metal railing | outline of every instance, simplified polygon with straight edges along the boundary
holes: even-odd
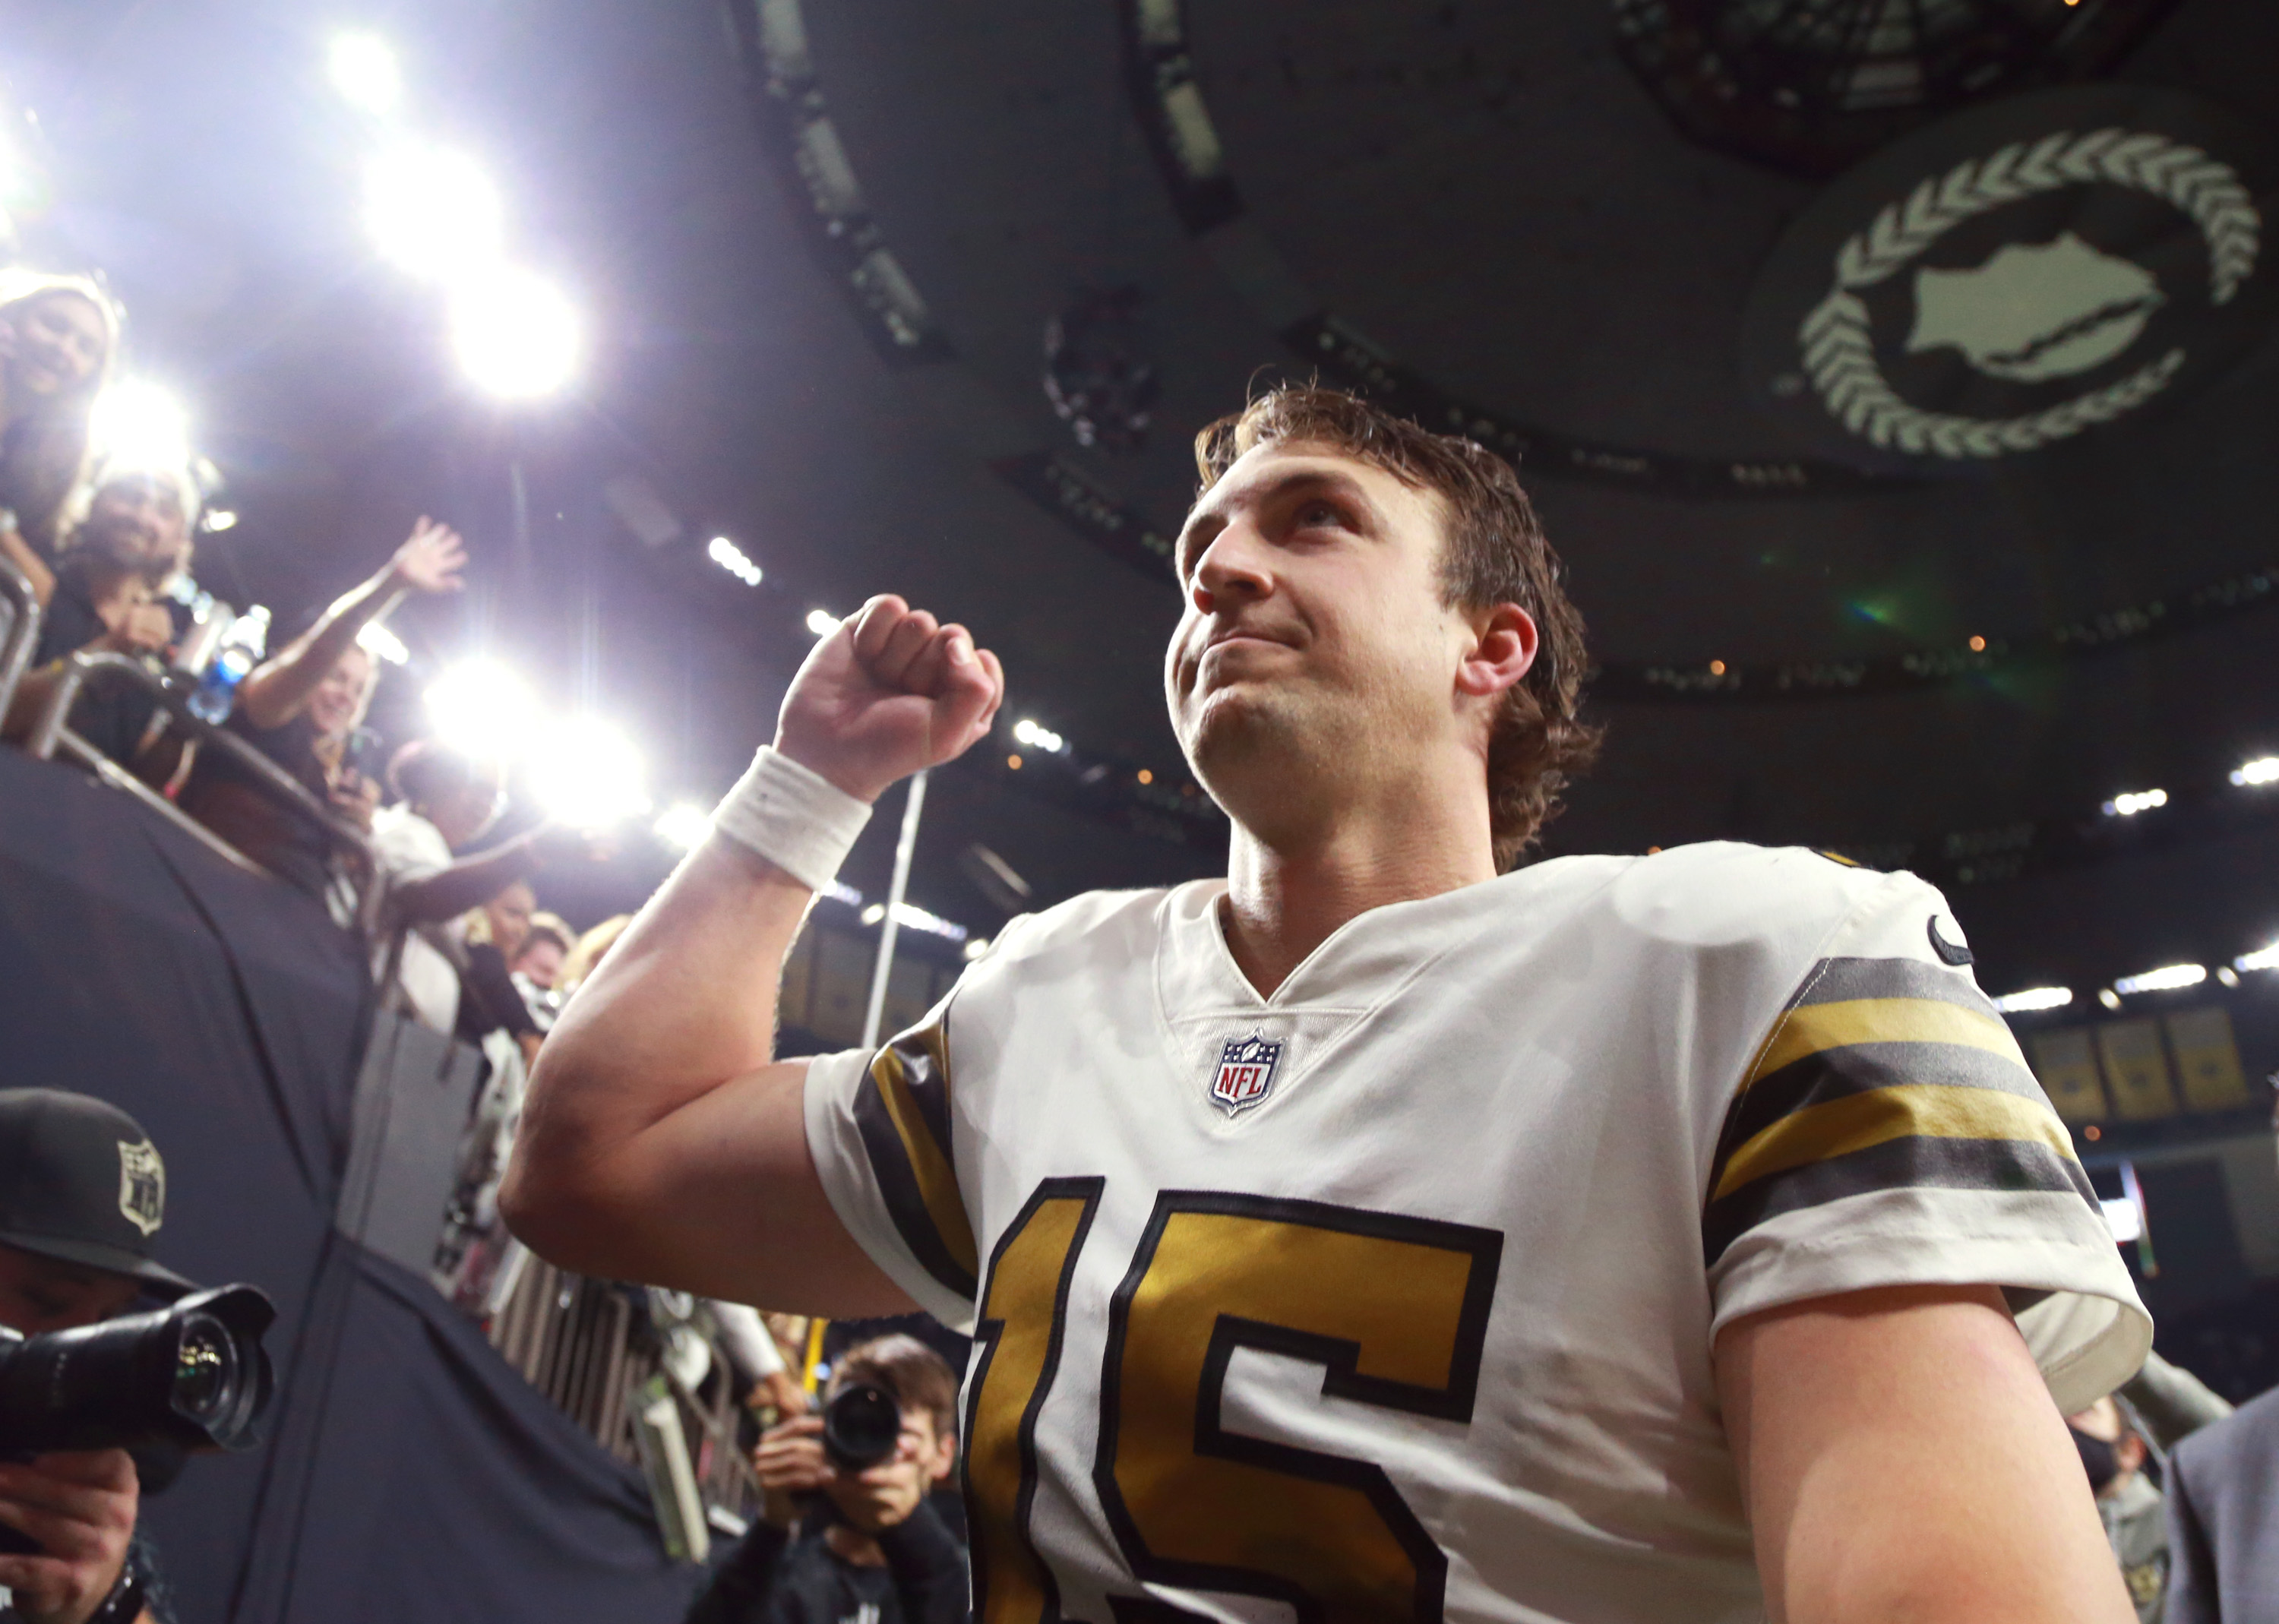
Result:
[[[634,1418],[644,1390],[661,1379],[672,1394],[694,1452],[690,1463],[702,1502],[744,1522],[756,1515],[761,1496],[754,1469],[739,1445],[730,1363],[717,1344],[710,1344],[712,1372],[694,1391],[668,1368],[658,1337],[627,1288],[569,1273],[526,1253],[504,1302],[487,1324],[488,1339],[513,1367],[616,1459],[633,1467],[643,1466]]]
[[[725,1513],[724,1526],[741,1526],[757,1514],[762,1497],[754,1470],[740,1446],[729,1360],[708,1337],[713,1370],[693,1390],[670,1367],[663,1337],[626,1288],[564,1272],[516,1248],[513,1278],[499,1281],[486,1328],[491,1343],[519,1374],[615,1458],[648,1473],[656,1493],[656,1414],[662,1398],[669,1398],[680,1424],[672,1431],[706,1521]],[[403,927],[388,915],[386,878],[365,834],[341,820],[293,777],[243,739],[199,719],[188,709],[188,692],[134,659],[114,653],[80,652],[65,660],[25,744],[39,760],[63,755],[134,798],[234,865],[258,875],[269,870],[146,785],[68,725],[73,707],[91,685],[127,684],[149,694],[180,736],[201,749],[224,753],[265,793],[313,825],[359,871],[359,923],[388,949],[377,956],[377,979],[392,985]],[[28,657],[39,616],[26,584],[20,603],[0,575],[0,605],[15,604],[16,619],[0,626],[0,685],[12,684]],[[694,1552],[676,1544],[667,1507],[659,1504],[668,1548],[687,1559],[702,1555],[702,1534]]]
[[[380,925],[380,870],[366,835],[337,816],[297,780],[246,741],[197,717],[188,709],[187,692],[134,658],[115,653],[81,651],[66,659],[25,744],[28,754],[43,761],[61,754],[94,771],[104,784],[127,793],[227,861],[249,872],[267,875],[267,869],[148,786],[67,725],[70,712],[88,685],[122,683],[144,690],[168,716],[171,725],[201,749],[218,751],[247,773],[261,792],[310,822],[334,848],[350,858],[357,871],[360,919],[369,929]]]
[[[0,628],[0,717],[5,716],[17,686],[30,663],[39,638],[42,612],[31,582],[12,564],[0,558],[0,611],[7,615],[4,628]]]

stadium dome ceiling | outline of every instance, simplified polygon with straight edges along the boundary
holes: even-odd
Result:
[[[1623,54],[1612,0],[1426,4],[1205,0],[734,1],[729,47],[710,0],[610,0],[567,11],[396,0],[385,19],[411,61],[533,200],[540,230],[581,277],[602,341],[589,394],[606,431],[564,458],[642,468],[692,525],[728,528],[804,608],[897,586],[970,620],[1008,656],[1017,708],[1102,756],[1172,765],[1156,670],[1177,594],[1079,522],[1095,509],[1168,532],[1193,490],[1187,440],[1263,376],[1302,374],[1322,356],[1291,342],[1303,318],[1326,312],[1445,398],[1542,434],[1522,459],[1605,662],[1632,668],[1872,661],[2014,639],[2160,603],[2278,561],[2279,347],[2266,331],[2208,381],[2113,426],[1958,474],[1855,459],[1873,478],[1808,494],[1713,490],[1721,466],[1845,463],[1744,374],[1743,333],[1766,268],[1832,184],[1694,140]],[[385,456],[445,387],[415,366],[403,302],[349,273],[339,168],[305,152],[313,93],[244,96],[221,119],[202,85],[280,86],[321,50],[320,20],[280,0],[220,0],[160,11],[107,1],[30,7],[45,68],[84,86],[48,123],[73,159],[88,257],[112,259],[149,343],[209,377],[249,481],[326,524],[381,476],[345,471],[364,447]],[[2084,815],[2122,788],[2217,781],[2243,752],[2279,748],[2279,621],[2252,609],[2172,637],[2055,664],[2007,667],[1919,692],[1770,704],[1605,702],[1609,753],[1555,838],[1560,849],[1625,849],[1714,836],[1882,845]],[[940,839],[1017,846],[1042,892],[1209,869],[1213,854],[1116,835],[1047,808],[984,762],[938,801]],[[2106,73],[2214,105],[2268,142],[2279,12],[2238,0],[2179,0]],[[1117,313],[1103,342],[1154,369],[1145,447],[1081,446],[1044,389],[1047,326],[1110,295]],[[716,765],[746,747],[773,700],[767,685],[689,709],[671,614],[626,605],[610,676],[679,714]],[[1167,86],[1216,161],[1233,212],[1182,195],[1160,121]],[[1576,448],[1641,454],[1671,480],[1595,476]],[[925,343],[880,341],[876,312],[915,291]],[[751,82],[760,44],[802,65],[784,96]],[[848,244],[889,252],[897,280],[852,280]],[[826,193],[856,229],[819,241]],[[271,561],[344,580],[278,541]]]
[[[1744,387],[1738,352],[1753,282],[1821,184],[1692,142],[1626,65],[1600,0],[1515,6],[998,4],[916,11],[886,0],[844,0],[805,12],[813,71],[872,212],[959,363],[1053,433],[1038,387],[1042,323],[1079,288],[1132,285],[1143,294],[1163,395],[1144,454],[1080,458],[1101,482],[1168,527],[1190,488],[1186,433],[1239,397],[1257,369],[1303,370],[1274,314],[1325,307],[1448,395],[1580,439],[1702,460],[1802,457],[1820,451]],[[2034,629],[2176,594],[2267,560],[2274,471],[2259,449],[2279,423],[2279,375],[2267,339],[2213,388],[2164,412],[1984,474],[1855,495],[1715,502],[1626,491],[1523,463],[1570,565],[1602,659],[1686,661],[1855,657]],[[2229,749],[2262,632],[2250,621],[2102,667],[1901,701],[1719,716],[1618,709],[1608,775],[1565,837],[1581,842],[1599,817],[1643,840],[1669,813],[1652,785],[1705,755],[1758,785],[1685,795],[1689,833],[1733,814],[1759,834],[1969,826],[2101,797],[2096,785],[2161,770],[2167,748]],[[2203,3],[2177,9],[2120,68],[2129,82],[2180,88],[2251,118],[2263,115],[2252,64],[2279,53],[2272,23],[2244,8]],[[1193,229],[1126,92],[1132,40],[1180,28],[1190,112],[1203,107],[1238,218]],[[2206,660],[2241,677],[2215,684],[2181,732],[2114,723],[2160,707],[2159,674]]]

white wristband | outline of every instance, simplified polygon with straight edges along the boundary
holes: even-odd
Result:
[[[746,774],[720,802],[713,816],[713,830],[750,850],[810,888],[818,892],[829,885],[870,817],[871,807],[770,747],[762,747]]]

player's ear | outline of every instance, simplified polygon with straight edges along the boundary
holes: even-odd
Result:
[[[1534,663],[1539,645],[1539,631],[1531,616],[1517,603],[1504,602],[1466,617],[1472,633],[1470,643],[1462,656],[1456,676],[1457,692],[1475,697],[1494,698],[1519,683]]]

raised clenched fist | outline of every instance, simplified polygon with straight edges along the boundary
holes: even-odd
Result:
[[[793,683],[779,716],[776,748],[848,793],[868,802],[900,778],[953,759],[986,735],[1004,695],[1003,672],[994,653],[978,647],[962,624],[942,625],[925,610],[914,610],[899,596],[875,596],[813,648]]]

